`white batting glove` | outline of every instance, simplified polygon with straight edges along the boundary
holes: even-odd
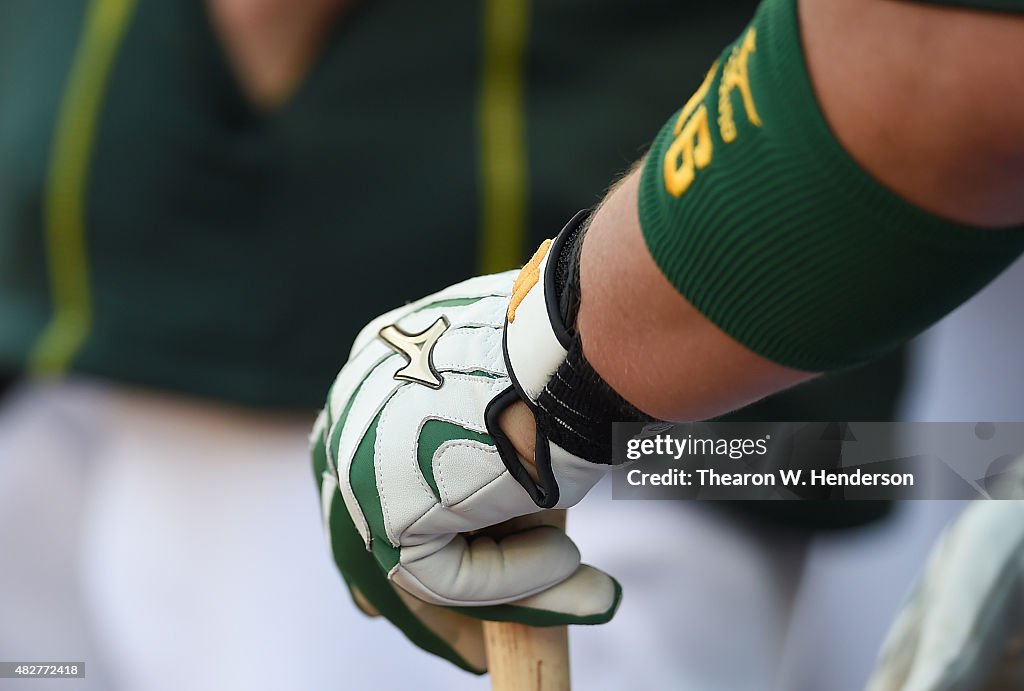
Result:
[[[319,469],[325,522],[329,531],[357,531],[364,554],[354,555],[345,536],[331,535],[336,561],[355,592],[380,591],[366,571],[366,550],[371,553],[380,577],[423,602],[456,608],[468,616],[541,625],[601,623],[612,618],[622,592],[611,576],[581,564],[578,549],[563,531],[546,525],[497,538],[473,532],[544,508],[573,506],[610,467],[576,457],[538,432],[537,483],[532,480],[496,422],[501,410],[522,399],[532,406],[567,354],[544,278],[547,267],[547,243],[522,271],[474,278],[379,317],[363,329],[333,387],[313,440],[323,449],[323,467]],[[410,629],[365,598],[418,642]]]

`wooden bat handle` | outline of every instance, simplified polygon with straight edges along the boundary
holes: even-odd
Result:
[[[570,680],[567,627],[550,627],[538,628],[512,623],[484,621],[484,634],[489,671],[491,678],[493,691],[570,691]],[[565,528],[565,512],[552,510],[517,519],[509,523],[508,528],[514,530],[545,524]]]
[[[484,622],[484,632],[489,670],[493,691],[570,691],[567,627],[536,628],[514,623]]]

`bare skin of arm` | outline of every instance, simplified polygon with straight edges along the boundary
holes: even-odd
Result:
[[[883,185],[920,208],[950,219],[995,229],[1024,223],[1024,90],[1012,76],[1024,73],[1024,18],[883,0],[801,0],[799,6],[803,43],[818,101],[835,135],[850,155]],[[594,216],[583,246],[581,264],[581,306],[577,322],[587,360],[616,391],[643,411],[662,419],[682,421],[714,417],[816,376],[780,366],[748,350],[698,313],[661,274],[643,240],[637,211],[640,170],[636,167],[612,190]],[[533,459],[534,421],[524,403],[508,408],[501,423],[524,459]]]

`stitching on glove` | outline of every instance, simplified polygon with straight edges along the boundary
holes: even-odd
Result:
[[[390,409],[392,403],[397,403],[401,397],[412,394],[415,390],[405,383],[386,403],[379,422],[378,431],[387,427],[387,421],[391,419],[392,413]],[[414,443],[411,448],[410,458],[405,459],[411,462],[411,467],[414,471],[413,473],[421,488],[429,497],[434,498],[433,491],[426,482],[419,469],[417,457],[417,449],[418,445]],[[380,475],[375,472],[375,479],[385,521],[385,533],[389,533],[393,526],[389,514],[385,493],[381,484]],[[381,455],[381,449],[377,447],[381,442],[382,436],[377,434],[374,444],[374,466],[376,471],[377,460]],[[388,534],[388,539],[394,547],[399,547],[401,534],[407,530],[408,526],[404,526],[393,538]],[[419,438],[423,425],[431,418],[423,418],[417,427],[415,439]]]
[[[450,506],[445,508],[458,513],[455,509],[478,494],[482,492],[492,484],[501,479],[508,472],[507,469],[497,476],[480,487],[471,495],[465,499]]]
[[[507,472],[508,469],[483,485],[471,495],[465,499],[449,506],[445,506],[441,503],[437,503],[425,511],[413,521],[409,525],[402,533],[403,537],[412,530],[413,527],[422,520],[430,513],[437,510],[464,515],[456,509],[502,478]],[[452,538],[463,533],[449,533],[448,535]],[[444,534],[438,535],[443,536]]]
[[[366,434],[378,414],[386,407],[388,403],[401,387],[401,383],[395,382],[396,385],[379,406],[374,409],[373,414],[369,416],[367,422],[361,426],[358,432],[355,436],[356,441],[351,450],[344,459],[346,463],[345,468],[346,474],[350,472],[354,455],[359,446],[359,442]],[[338,460],[341,460],[340,451],[346,437],[344,429],[338,440]],[[355,401],[352,407],[355,408],[359,401]],[[342,470],[339,465],[339,475]]]
[[[444,417],[437,416],[424,419],[432,419],[457,423],[479,433],[490,433],[485,420],[471,420],[454,413],[446,413]],[[480,383],[481,377],[458,371],[447,371],[453,381],[458,381],[476,383]],[[487,388],[492,389],[498,388],[506,384],[503,380],[508,378],[503,375],[501,379],[494,379],[486,378],[486,381],[482,382]],[[488,401],[493,397],[492,393],[488,392]]]
[[[358,397],[365,394],[366,388],[364,384],[376,371],[393,358],[401,358],[401,356],[389,350],[388,354],[377,360],[366,372],[358,382],[346,400],[346,406],[351,400],[350,410],[356,408],[359,402]],[[358,438],[363,438],[373,419],[394,392],[393,390],[385,399],[383,404],[377,408],[367,424],[360,432]],[[342,422],[340,414],[337,419],[332,419],[332,423],[327,435],[327,444],[333,438],[334,432]],[[338,452],[340,453],[341,443],[344,433],[339,436]],[[327,405],[334,403],[330,398]],[[341,457],[335,454],[336,461]],[[350,467],[351,458],[348,459]],[[343,410],[345,405],[340,406]]]
[[[499,329],[503,328],[503,324],[498,324],[490,322],[476,321],[456,321],[449,315],[449,320],[453,323],[448,333],[451,334],[463,329]]]
[[[463,447],[472,449],[475,451],[492,452],[496,453],[496,448],[490,445],[483,444],[482,442],[464,439],[457,439],[444,442],[439,446],[431,460],[432,468],[436,459],[449,449]],[[449,509],[471,498],[480,492],[488,485],[507,471],[502,471],[499,475],[475,490],[474,492],[464,499],[454,503],[445,504],[444,497],[449,494],[445,488],[445,476],[439,475],[435,469],[434,476],[438,486],[439,492],[442,496],[440,502],[442,507]]]
[[[338,468],[334,453],[327,438],[323,440],[328,468],[327,468],[336,479],[338,479]]]
[[[503,349],[503,339],[504,325],[501,330],[497,330],[491,337],[491,344],[486,354],[487,358],[492,361],[500,363],[506,367],[506,370],[501,373],[503,376],[508,377],[507,368],[505,361]]]
[[[437,502],[412,521],[403,529],[399,539],[400,544],[404,544],[402,540],[414,526],[430,513],[437,510],[463,515],[455,508],[468,501],[505,475],[505,470],[484,484],[463,500],[446,506],[443,501]],[[471,440],[455,440],[445,443],[439,450],[457,445],[468,446],[478,450],[483,450],[489,448],[488,446]],[[435,478],[438,482],[440,492],[443,482],[435,473]],[[461,533],[450,533],[453,536]]]
[[[503,330],[503,326],[472,326],[468,328],[490,328],[491,331],[480,338],[489,344],[483,355],[485,361],[504,364],[500,335]],[[469,372],[479,370],[507,378],[507,372],[503,369],[497,369],[489,365],[466,365],[461,366],[437,367],[438,374],[453,373],[465,374]],[[460,325],[450,329],[442,338],[448,338],[460,332],[464,325]]]
[[[384,520],[385,536],[392,547],[399,547],[388,533],[391,523],[387,506],[387,499],[381,483],[380,475],[376,472],[377,466],[377,460],[380,450],[378,446],[381,442],[382,437],[378,434],[374,441],[374,457],[373,461],[375,473],[375,483],[380,501]],[[389,409],[390,403],[399,396],[404,395],[413,390],[408,388],[411,384],[403,382],[397,385],[392,393],[387,397],[379,410],[370,418],[371,422],[379,413],[381,417],[378,426],[378,430],[385,426],[385,420],[389,418],[390,413]],[[417,471],[415,474],[429,495],[434,494]],[[369,424],[359,437],[360,439],[364,436]],[[413,461],[415,466],[415,457]]]
[[[411,395],[418,391],[410,383],[402,382],[383,404],[378,429],[384,428],[392,417],[391,404],[397,402],[401,396]],[[417,427],[415,438],[418,440],[424,424],[431,419],[455,423],[475,431],[480,428],[479,423],[455,414],[450,414],[443,417],[427,417],[420,421]],[[414,444],[411,449],[410,458],[406,459],[414,470],[414,474],[421,488],[430,496],[437,499],[420,471],[417,457],[418,445]],[[387,534],[392,527],[385,493],[381,484],[380,476],[375,473],[375,481],[385,522],[385,533]],[[388,541],[396,548],[401,547],[401,538],[415,520],[394,536],[386,535]],[[452,378],[457,381],[475,382],[481,378],[460,373],[452,373]],[[381,437],[378,433],[374,443],[374,464],[376,469],[376,460],[381,451],[378,446],[381,442]],[[489,431],[485,423],[482,431]],[[441,505],[437,500],[435,505]]]

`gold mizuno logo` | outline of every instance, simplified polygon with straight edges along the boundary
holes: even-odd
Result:
[[[394,379],[416,382],[437,390],[443,385],[443,380],[435,368],[432,359],[433,350],[440,336],[448,329],[450,324],[446,317],[442,316],[424,331],[414,334],[405,333],[395,325],[390,325],[380,330],[378,335],[391,349],[407,358],[409,362],[394,374]]]

